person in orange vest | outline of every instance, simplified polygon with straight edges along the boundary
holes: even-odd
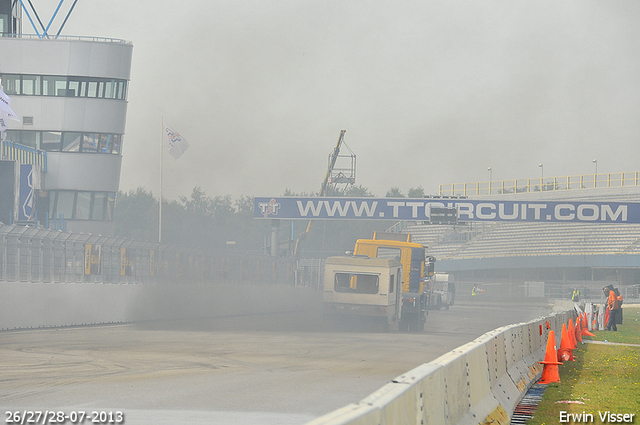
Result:
[[[621,294],[619,292],[618,288],[614,288],[614,291],[617,298],[618,304],[618,310],[616,314],[616,324],[622,324],[622,310],[623,298]]]
[[[617,331],[616,321],[616,317],[618,310],[618,300],[616,295],[611,284],[603,289],[604,293],[607,298],[607,303],[608,319],[606,327],[606,331],[614,330],[612,331]]]

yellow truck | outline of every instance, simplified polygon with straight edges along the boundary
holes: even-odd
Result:
[[[437,304],[434,299],[432,279],[434,275],[435,258],[426,255],[424,246],[410,241],[411,236],[407,234],[379,232],[374,232],[373,239],[357,239],[353,254],[366,256],[370,258],[394,258],[400,261],[402,265],[402,293],[400,297],[400,320],[398,324],[399,330],[404,331],[423,332],[430,304]]]
[[[391,325],[400,321],[400,303],[402,279],[402,263],[394,258],[373,258],[357,256],[342,256],[328,257],[325,264],[323,295],[323,315],[327,320],[336,319],[341,322],[346,322],[356,318],[362,318],[368,323],[378,323],[386,332]]]

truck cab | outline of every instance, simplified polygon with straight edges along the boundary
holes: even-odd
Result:
[[[372,239],[360,239],[356,241],[354,255],[365,255],[371,258],[395,258],[401,262],[403,272],[401,306],[401,320],[398,328],[403,331],[411,330],[417,332],[423,331],[428,307],[432,298],[433,287],[431,280],[434,273],[434,266],[435,258],[426,256],[424,245],[410,242],[410,234],[375,232]]]

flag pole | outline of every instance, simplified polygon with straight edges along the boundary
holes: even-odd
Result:
[[[160,186],[159,209],[159,224],[158,235],[159,243],[163,242],[162,241],[162,211],[163,179],[163,146],[164,130],[163,115],[161,121],[161,131],[160,148],[161,152],[160,165]]]

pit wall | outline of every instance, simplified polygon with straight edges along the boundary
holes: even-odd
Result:
[[[304,288],[273,286],[176,284],[146,284],[38,283],[0,282],[0,330],[132,322],[151,320],[200,318],[308,310],[321,307],[321,299],[316,291]]]
[[[506,326],[487,333],[477,339],[446,354],[429,363],[423,364],[393,380],[358,403],[354,403],[311,421],[307,425],[365,425],[422,424],[426,425],[509,424],[511,414],[528,389],[541,378],[543,366],[538,362],[544,360],[549,331],[553,329],[556,336],[556,346],[559,346],[562,324],[577,317],[572,305],[571,310],[555,312],[548,316],[524,323]]]

